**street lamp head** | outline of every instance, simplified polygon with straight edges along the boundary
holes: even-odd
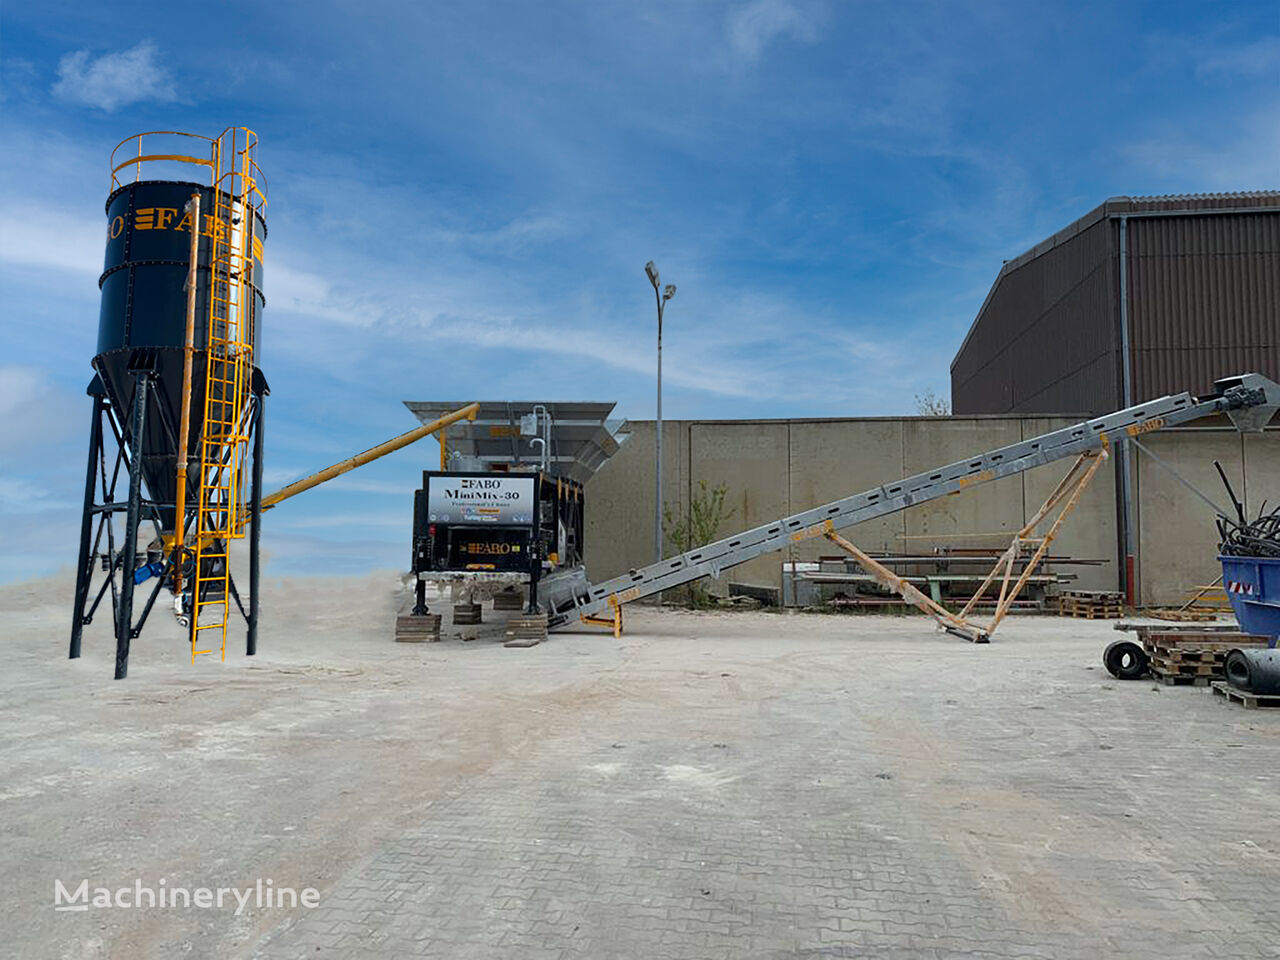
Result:
[[[676,292],[676,286],[673,284],[667,284],[663,290],[662,298],[664,302],[673,298]]]
[[[656,291],[659,286],[659,271],[652,259],[645,264],[645,272]]]

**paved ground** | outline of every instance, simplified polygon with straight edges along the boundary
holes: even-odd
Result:
[[[1204,690],[1113,682],[1097,664],[1110,624],[1015,617],[986,648],[938,634],[922,618],[636,612],[621,642],[599,633],[562,634],[532,650],[504,650],[487,635],[422,647],[391,644],[392,587],[376,578],[274,584],[262,656],[190,666],[174,628],[162,621],[137,644],[129,680],[111,682],[109,640],[94,626],[82,662],[62,661],[67,584],[50,581],[0,589],[0,622],[9,664],[0,683],[0,866],[6,890],[6,952],[23,957],[242,957],[640,958],[925,957],[1151,958],[1280,956],[1280,715],[1228,706]],[[257,879],[320,890],[318,908],[285,908],[52,911],[54,879],[73,885],[252,886]]]

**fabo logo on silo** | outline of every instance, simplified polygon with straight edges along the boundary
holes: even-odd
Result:
[[[175,232],[189,232],[191,228],[191,214],[178,208],[155,207],[137,209],[133,214],[133,230],[171,230]],[[206,237],[221,236],[226,233],[226,225],[221,221],[205,214],[201,234]],[[125,228],[125,219],[123,215],[116,215],[109,224],[108,235],[111,240],[117,239]],[[263,248],[261,239],[256,235],[252,237],[253,257],[262,261]]]
[[[141,208],[136,211],[135,216],[134,228],[139,230],[162,229],[168,229],[170,224],[176,217],[179,211],[175,208]],[[190,215],[186,214],[174,229],[178,231],[186,231],[190,229]]]
[[[173,230],[177,232],[189,232],[191,225],[191,214],[176,208],[156,207],[154,208],[140,208],[133,213],[133,229],[138,230]],[[124,229],[125,224],[124,215],[116,215],[109,225],[109,238],[116,239]],[[212,223],[217,222],[206,215],[203,233],[211,236]]]

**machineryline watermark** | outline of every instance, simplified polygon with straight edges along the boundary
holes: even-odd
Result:
[[[131,885],[116,887],[91,887],[86,878],[71,890],[59,879],[54,880],[54,910],[61,912],[82,912],[105,909],[234,909],[234,915],[239,916],[250,906],[261,909],[280,908],[315,908],[319,903],[318,889],[276,886],[273,879],[259,879],[250,887],[198,887],[171,885],[163,877],[154,885],[147,885],[139,877]]]

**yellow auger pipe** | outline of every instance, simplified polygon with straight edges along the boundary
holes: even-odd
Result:
[[[479,403],[471,403],[430,423],[421,426],[295,482],[263,498],[261,508],[265,511],[285,500],[338,476],[402,448],[432,433],[442,430],[463,419],[474,420],[479,410]]]
[[[264,497],[260,508],[264,511],[286,500],[336,477],[404,447],[434,432],[443,430],[459,420],[474,420],[479,410],[479,403],[472,403],[429,423],[423,425],[293,483]],[[245,510],[236,526],[237,533],[249,524],[251,518]],[[211,538],[207,534],[201,545],[207,544]]]

